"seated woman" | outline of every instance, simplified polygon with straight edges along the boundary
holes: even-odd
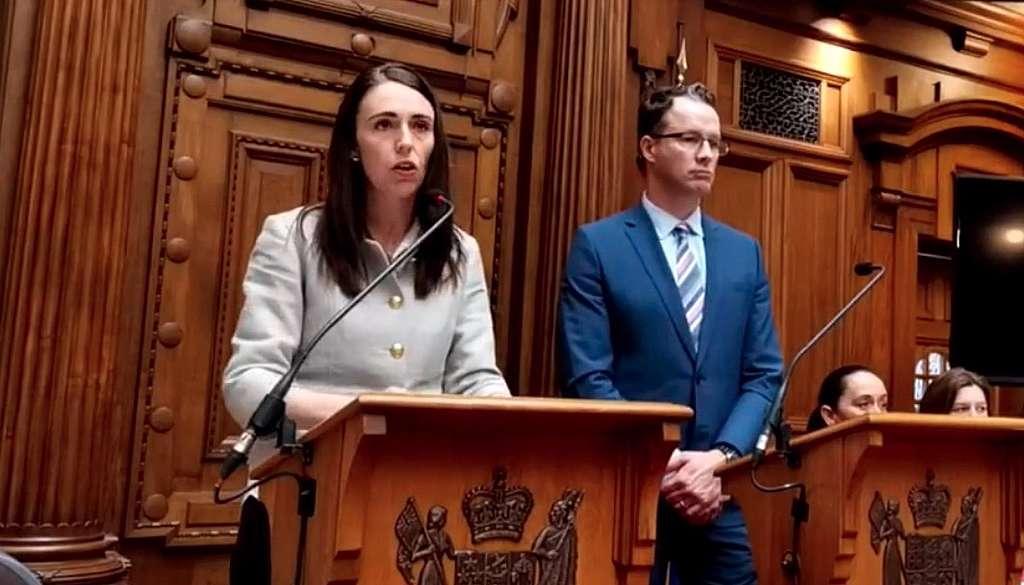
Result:
[[[833,370],[822,382],[819,392],[817,405],[809,417],[807,427],[808,432],[818,430],[861,415],[886,412],[888,408],[888,394],[883,381],[869,368],[859,365],[846,365]]]
[[[949,414],[957,416],[987,417],[992,387],[984,377],[962,368],[953,368],[933,380],[927,388],[920,402],[919,412],[930,414]]]
[[[244,426],[261,400],[288,369],[295,354],[339,308],[343,306],[445,211],[429,193],[449,191],[449,149],[438,104],[426,81],[409,67],[385,63],[356,76],[340,106],[332,134],[327,164],[328,190],[325,202],[269,216],[253,248],[243,286],[245,299],[233,340],[233,353],[225,369],[224,394],[228,410],[238,423]],[[303,429],[322,421],[364,391],[510,396],[509,389],[496,365],[494,334],[481,254],[476,240],[448,220],[428,239],[411,260],[397,270],[321,340],[302,367],[287,398],[287,413]]]

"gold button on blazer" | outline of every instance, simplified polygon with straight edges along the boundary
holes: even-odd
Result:
[[[345,394],[401,388],[411,393],[444,393],[495,396],[510,396],[509,389],[496,365],[493,327],[480,250],[474,237],[458,229],[458,239],[466,258],[457,284],[445,284],[425,299],[415,298],[413,260],[398,269],[320,341],[300,371],[291,392],[332,392]],[[314,230],[322,214],[318,208],[304,215],[299,226],[301,208],[268,217],[252,251],[243,286],[245,299],[233,340],[233,352],[225,371],[224,395],[228,411],[241,426],[246,424],[251,414],[289,366],[296,350],[308,341],[333,314],[349,300],[321,267],[314,243]],[[365,261],[371,278],[383,270],[389,260],[380,245],[368,239],[364,244]],[[408,246],[420,232],[417,225],[406,236],[399,249]]]

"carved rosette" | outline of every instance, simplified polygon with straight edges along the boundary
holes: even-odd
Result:
[[[106,0],[102,2],[64,2],[38,1],[38,27],[16,192],[8,266],[0,306],[0,414],[3,426],[0,460],[0,547],[30,565],[47,582],[105,584],[126,582],[129,562],[113,549],[118,539],[103,530],[112,515],[110,501],[117,490],[120,445],[116,443],[124,424],[113,384],[121,291],[126,253],[127,216],[134,149],[137,94],[140,76],[145,0]],[[118,34],[94,34],[98,29]]]

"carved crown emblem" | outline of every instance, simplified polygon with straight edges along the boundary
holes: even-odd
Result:
[[[476,544],[483,541],[494,539],[521,540],[525,525],[534,504],[532,495],[524,486],[506,486],[507,471],[504,467],[494,468],[491,485],[474,487],[465,494],[462,503],[462,510],[470,529],[472,542]]]
[[[928,468],[925,485],[915,485],[908,494],[908,504],[913,516],[915,528],[926,526],[941,528],[945,527],[946,522],[951,502],[951,494],[947,486],[940,484],[935,484],[935,472]]]

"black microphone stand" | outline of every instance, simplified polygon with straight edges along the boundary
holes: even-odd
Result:
[[[263,399],[251,417],[247,428],[233,447],[221,467],[220,476],[214,487],[214,503],[227,503],[238,499],[259,486],[278,478],[289,477],[297,481],[299,489],[297,511],[300,517],[300,523],[294,585],[302,585],[306,540],[309,520],[315,512],[316,494],[316,481],[311,477],[290,472],[275,473],[261,479],[237,493],[225,498],[219,496],[223,481],[248,460],[248,455],[257,439],[276,433],[276,446],[282,453],[290,454],[299,449],[303,458],[304,468],[312,463],[312,449],[310,445],[296,443],[296,429],[294,421],[285,415],[285,398],[300,368],[320,340],[389,276],[406,262],[437,229],[452,217],[455,209],[450,200],[437,190],[426,193],[433,199],[432,203],[444,205],[446,209],[437,219],[404,250],[391,260],[387,267],[373,279],[354,297],[328,320],[306,344],[297,351],[288,370]]]
[[[780,388],[765,420],[765,425],[752,454],[751,481],[755,488],[765,493],[779,493],[791,490],[798,490],[798,496],[794,498],[791,508],[791,515],[793,519],[792,548],[785,552],[781,563],[784,575],[798,585],[800,569],[799,544],[800,525],[809,519],[809,506],[806,496],[806,486],[801,482],[792,482],[774,486],[762,484],[757,477],[757,471],[763,461],[767,448],[769,435],[775,435],[775,452],[784,459],[789,468],[796,469],[801,465],[800,455],[790,447],[791,429],[789,423],[785,421],[782,407],[789,388],[791,376],[798,362],[873,288],[884,275],[887,270],[882,266],[865,262],[855,265],[854,270],[857,275],[865,276],[877,270],[877,274],[800,350],[786,369]]]

